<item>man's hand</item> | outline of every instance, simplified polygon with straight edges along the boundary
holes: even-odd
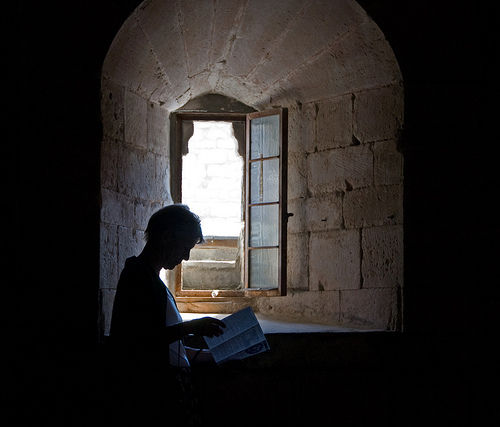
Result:
[[[209,337],[218,336],[224,334],[221,328],[225,328],[226,326],[224,322],[218,319],[210,317],[203,317],[205,318],[197,319],[187,322],[189,326],[189,333],[199,336],[205,336]]]

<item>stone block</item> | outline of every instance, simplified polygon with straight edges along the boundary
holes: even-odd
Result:
[[[155,160],[155,176],[152,199],[159,202],[163,205],[172,203],[170,192],[170,162],[169,158],[164,156],[156,155]]]
[[[145,231],[149,220],[153,212],[152,211],[151,202],[140,199],[133,199],[134,219],[134,223],[133,228],[137,230]]]
[[[318,231],[335,229],[339,229],[342,224],[342,197],[338,194],[333,193],[324,197],[315,197],[307,199],[306,206],[306,226],[308,231]]]
[[[381,186],[358,189],[346,193],[344,200],[344,222],[346,229],[355,228],[402,224],[403,220],[403,189],[402,185],[393,185],[389,186]]]
[[[183,276],[183,289],[193,289],[214,290],[214,284],[217,284],[217,289],[228,290],[241,289],[242,287],[240,264],[235,261],[226,261],[204,260],[200,261],[191,259],[183,264],[182,274]]]
[[[309,238],[308,233],[302,233],[298,234],[289,234],[287,238],[287,289],[291,290],[296,289],[306,290],[309,288],[308,277],[308,244]]]
[[[362,229],[362,266],[363,288],[398,287],[403,285],[403,225],[368,228]]]
[[[324,98],[326,93],[330,96],[350,93],[377,87],[386,86],[400,79],[400,71],[392,50],[387,48],[387,41],[377,26],[372,20],[368,20],[358,26],[328,48],[319,53],[309,60],[307,66],[299,67],[287,76],[289,86],[294,88],[297,97],[305,103]]]
[[[305,232],[307,228],[306,205],[306,201],[303,197],[298,199],[288,200],[287,210],[294,215],[288,218],[287,229],[287,233],[298,233]]]
[[[147,148],[157,154],[169,157],[169,133],[170,127],[169,112],[164,108],[155,103],[149,102],[147,108]]]
[[[125,142],[147,150],[147,107],[148,105],[147,100],[136,94],[126,90],[125,95],[125,127],[124,138]]]
[[[397,329],[398,304],[397,289],[393,288],[382,288],[380,289],[368,289],[346,290],[340,291],[340,321],[343,326],[357,327],[370,329],[393,330]]]
[[[403,155],[397,151],[396,142],[395,140],[388,140],[386,141],[380,141],[373,144],[374,160],[374,181],[375,185],[381,185],[400,184],[403,180]]]
[[[228,61],[227,66],[228,73],[233,76],[245,76],[252,73],[252,77],[258,78],[257,84],[261,83],[263,78],[268,85],[274,81],[267,81],[267,79],[275,76],[274,72],[266,73],[266,69],[260,70],[256,77],[253,72],[268,48],[274,45],[291,20],[297,16],[297,8],[301,8],[300,3],[304,3],[304,0],[295,0],[295,8],[288,2],[259,2],[257,7],[250,7],[246,8],[244,18],[241,23],[231,49],[231,56],[239,59],[236,61]],[[281,63],[285,60],[285,56],[292,57],[295,55],[283,55]],[[257,47],[259,46],[267,46],[267,49]],[[273,52],[274,55],[279,55],[279,50],[277,54]],[[282,65],[282,71],[286,66]]]
[[[110,224],[100,223],[100,281],[99,283],[100,289],[116,288],[118,281],[118,232],[117,233],[118,226]]]
[[[132,227],[134,223],[134,215],[133,202],[131,198],[120,193],[101,188],[101,222],[103,223],[128,227]]]
[[[101,116],[103,128],[103,136],[113,140],[123,140],[124,134],[124,125],[125,121],[124,116],[124,88],[106,79],[102,79],[101,88]]]
[[[241,9],[241,5],[239,2],[229,1],[215,3],[215,8],[216,12],[213,17],[211,41],[211,49],[208,53],[211,64],[218,64],[218,66],[222,66],[220,61],[224,59],[223,55],[234,30],[234,24],[237,20],[238,14]]]
[[[184,41],[178,5],[171,2],[151,2],[147,7],[137,11],[137,16],[147,39],[143,46],[143,50],[152,52],[151,56],[155,57],[155,62],[149,63],[149,56],[144,52],[137,54],[145,57],[147,69],[141,71],[149,74],[149,81],[156,81],[155,90],[162,86],[165,90],[163,95],[164,99],[170,98],[171,105],[166,105],[167,110],[175,104],[175,98],[189,90],[188,68]],[[139,76],[135,78],[142,83],[143,77]],[[176,96],[169,95],[169,91],[175,91]],[[162,84],[157,83],[158,79],[165,80]],[[135,44],[135,40],[131,40],[131,44]],[[156,31],[149,30],[156,27]],[[151,49],[144,49],[147,45]],[[183,102],[178,106],[183,105],[187,100]],[[155,92],[152,89],[149,93]],[[145,86],[148,87],[144,81]]]
[[[355,188],[371,185],[373,181],[373,154],[369,145],[360,145],[351,147],[335,149],[325,152],[311,153],[308,157],[309,191],[313,194],[328,192],[333,192],[337,190],[349,191]]]
[[[153,153],[127,145],[123,145],[120,150],[119,161],[120,167],[118,173],[118,188],[119,192],[132,197],[137,197],[145,199],[149,199],[156,195],[158,190],[155,180],[156,173],[155,156]]]
[[[119,148],[119,156],[118,163],[119,161],[118,178],[118,190],[119,192],[128,196],[136,196],[136,185],[140,180],[140,165],[144,156],[144,152],[140,152],[129,145],[122,144]]]
[[[252,304],[255,310],[265,315],[279,317],[299,318],[304,321],[315,322],[329,324],[338,324],[340,316],[339,299],[339,291],[325,291],[313,292],[309,291],[303,292],[298,291],[296,292],[289,292],[287,296],[283,297],[275,298],[264,297],[256,299]]]
[[[314,151],[314,133],[316,113],[316,108],[314,103],[300,104],[293,104],[288,107],[288,154],[296,153],[303,156],[305,150],[310,152]]]
[[[307,193],[307,161],[306,156],[302,153],[288,153],[288,184],[287,188],[288,192],[288,197],[291,199],[306,197]]]
[[[212,25],[205,25],[207,20],[212,21],[216,12],[213,2],[200,2],[185,2],[179,10],[179,16],[181,17],[182,33],[186,51],[186,58],[188,65],[188,69],[190,73],[189,77],[195,76],[206,70],[207,56],[207,52],[210,52],[213,30]]]
[[[181,297],[175,299],[180,312],[195,313],[231,314],[249,306],[249,301],[245,298],[235,298],[226,300],[221,298],[214,299],[208,302],[206,301],[198,301],[193,298],[187,298]]]
[[[123,87],[128,88],[143,93],[145,98],[150,94],[158,90],[158,78],[162,78],[161,69],[159,66],[156,56],[152,49],[143,47],[149,46],[149,41],[146,35],[136,19],[128,19],[123,25],[113,41],[104,61],[102,75],[111,78],[114,82]],[[120,46],[123,48],[116,48]]]
[[[137,193],[138,197],[149,200],[158,200],[159,196],[158,192],[160,191],[156,179],[156,173],[157,159],[155,154],[150,152],[146,152],[144,158],[144,162],[141,166],[141,178],[142,182],[141,191]]]
[[[392,85],[392,86],[356,93],[354,102],[353,125],[353,134],[361,142],[377,141],[390,139],[394,139],[399,135],[403,120],[403,89],[398,85]]]
[[[312,233],[310,237],[309,266],[310,290],[324,290],[357,289],[360,287],[360,234],[358,230],[340,230],[322,233]]]
[[[110,190],[117,191],[118,181],[118,169],[119,145],[116,140],[107,138],[105,137],[101,144],[101,155],[100,174],[101,186]]]
[[[116,290],[112,289],[101,289],[100,292],[100,322],[99,322],[101,329],[102,333],[107,336],[109,334],[111,322],[114,299],[116,294]]]
[[[304,68],[304,64],[314,61],[316,57],[333,45],[337,43],[339,39],[353,27],[359,25],[364,18],[363,14],[358,12],[359,8],[349,2],[315,1],[307,5],[307,13],[293,14],[293,25],[289,31],[284,32],[284,36],[277,39],[272,51],[267,54],[258,71],[258,81],[263,80],[264,84],[268,82],[283,78],[289,70]],[[278,2],[279,5],[285,7],[287,12],[302,9],[306,3],[302,0],[297,5],[296,2]],[[286,14],[277,11],[273,2],[266,2],[269,8],[276,10],[276,18],[279,25],[286,22]],[[300,43],[297,42],[297,34],[300,34]],[[270,29],[265,29],[264,34],[268,34]],[[314,22],[313,28],[310,23]],[[276,27],[273,22],[272,26]]]
[[[336,98],[325,100],[318,103],[318,111],[316,121],[316,134],[314,142],[314,146],[312,151],[322,151],[334,148],[345,147],[352,144],[352,102],[350,94]]]

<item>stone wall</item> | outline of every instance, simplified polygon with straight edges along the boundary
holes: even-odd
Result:
[[[169,128],[168,111],[158,105],[153,103],[104,78],[102,84],[103,139],[101,147],[101,174],[100,277],[101,329],[108,332],[112,306],[120,272],[124,266],[126,258],[139,254],[144,245],[144,234],[149,218],[155,211],[171,202],[169,191],[169,149],[168,138]]]
[[[399,85],[390,85],[340,96],[289,108],[289,211],[295,214],[289,219],[288,238],[288,296],[283,298],[263,298],[256,302],[256,309],[267,314],[301,316],[320,322],[328,322],[367,328],[396,329],[401,327],[403,274],[403,159],[396,147],[403,117],[403,91]]]
[[[109,298],[103,305],[109,308],[114,284],[125,257],[140,247],[144,220],[155,208],[169,202],[168,183],[168,113],[206,93],[219,93],[259,110],[281,106],[289,109],[289,174],[288,195],[289,211],[293,213],[288,225],[288,293],[285,297],[223,300],[178,299],[182,310],[226,312],[251,304],[257,310],[269,315],[300,317],[307,320],[373,329],[400,329],[402,325],[403,249],[403,160],[398,148],[398,139],[403,120],[403,91],[401,74],[391,49],[378,27],[354,1],[341,0],[333,2],[266,2],[263,8],[252,2],[220,1],[214,9],[194,9],[189,2],[149,2],[137,9],[125,23],[112,44],[103,67],[103,120],[105,124],[103,147],[102,197],[101,292]]]

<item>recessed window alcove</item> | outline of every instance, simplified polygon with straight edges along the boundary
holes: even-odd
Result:
[[[252,2],[225,0],[217,2],[198,2],[195,10],[191,2],[151,0],[140,5],[125,22],[110,47],[103,65],[101,106],[104,135],[101,150],[101,235],[100,272],[101,330],[106,335],[118,276],[127,257],[138,254],[144,245],[143,235],[149,216],[160,207],[173,202],[175,195],[171,183],[176,166],[171,161],[171,114],[177,111],[207,112],[207,100],[211,100],[209,112],[230,113],[244,106],[256,112],[284,107],[288,112],[288,181],[287,210],[292,214],[287,225],[287,264],[286,295],[269,297],[180,297],[177,304],[184,313],[230,313],[249,304],[264,319],[287,319],[358,330],[401,330],[403,325],[403,160],[398,148],[398,140],[403,122],[403,78],[391,48],[378,27],[355,1],[345,0],[327,2],[298,0],[271,2]]]

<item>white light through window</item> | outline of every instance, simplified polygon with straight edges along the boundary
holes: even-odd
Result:
[[[188,205],[193,212],[200,216],[204,236],[213,237],[238,237],[242,228],[242,191],[243,161],[237,150],[238,144],[233,132],[232,122],[199,121],[194,121],[194,132],[188,143],[188,154],[183,157],[182,172],[182,202]]]

